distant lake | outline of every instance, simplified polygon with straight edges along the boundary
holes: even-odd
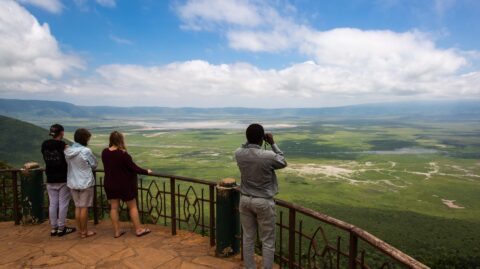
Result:
[[[250,124],[238,121],[221,121],[215,120],[213,121],[175,121],[155,122],[157,123],[149,122],[128,122],[127,124],[141,127],[136,131],[143,131],[166,130],[175,130],[198,129],[198,130],[205,129],[245,129]],[[297,127],[297,125],[286,123],[271,123],[262,125],[267,129],[279,129],[292,128]]]

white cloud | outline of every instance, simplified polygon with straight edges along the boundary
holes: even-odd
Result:
[[[111,39],[115,42],[119,44],[126,45],[131,45],[134,43],[131,40],[119,37],[114,35],[110,35],[110,39]]]
[[[115,7],[116,5],[116,0],[96,0],[97,3],[102,6],[107,7]]]
[[[283,14],[271,5],[259,4],[253,0],[238,1],[226,0],[229,9],[219,10],[221,6],[216,6],[216,14],[228,14],[235,9],[231,5],[238,5],[242,8],[248,6],[251,12],[250,17],[261,17],[260,23],[251,24],[220,18],[203,11],[216,2],[188,0],[179,9],[189,5],[189,18],[179,16],[186,23],[190,23],[190,17],[200,17],[195,27],[202,30],[202,25],[212,26],[210,23],[223,23],[215,29],[226,35],[230,48],[248,51],[278,53],[283,51],[292,50],[304,55],[314,61],[307,69],[304,65],[294,65],[287,70],[303,70],[310,74],[297,82],[298,89],[308,95],[321,91],[333,93],[349,92],[353,95],[368,93],[388,94],[392,96],[417,95],[428,93],[434,95],[454,95],[458,89],[454,87],[448,88],[444,85],[461,85],[462,92],[472,94],[477,90],[467,83],[473,83],[475,75],[470,75],[468,80],[461,72],[462,68],[468,66],[474,57],[467,57],[479,52],[466,52],[455,49],[442,49],[437,47],[429,35],[416,30],[397,32],[386,30],[363,30],[352,28],[339,28],[322,31],[317,30],[305,24],[297,23],[293,17]],[[455,1],[449,0],[436,0],[435,5],[439,12],[453,5]],[[283,77],[288,85],[292,83],[287,77]],[[319,79],[326,82],[320,84]],[[288,71],[294,75],[295,71]],[[281,69],[280,73],[287,71]]]
[[[61,51],[55,38],[51,35],[48,24],[40,24],[26,9],[22,7],[15,1],[0,1],[0,81],[4,82],[11,81],[38,80],[52,78],[59,78],[66,72],[73,69],[82,68],[83,62],[75,56],[66,54]]]
[[[390,31],[366,31],[348,28],[338,28],[333,30],[322,32],[315,32],[305,35],[305,41],[299,44],[299,50],[305,54],[313,56],[319,64],[358,70],[365,70],[369,72],[379,72],[405,76],[405,78],[413,78],[423,76],[427,78],[435,76],[445,75],[454,73],[467,63],[466,59],[452,49],[445,50],[436,48],[434,43],[423,34],[418,32],[412,32],[398,33]]]
[[[215,5],[216,1],[198,0],[190,0],[178,9],[189,7],[189,17],[181,16],[188,24],[190,17],[200,17],[202,21],[196,22],[207,26],[209,22],[221,22],[230,26],[220,28],[220,32],[224,29],[231,48],[256,52],[279,52],[294,49],[321,64],[327,66],[340,67],[361,72],[365,71],[386,74],[390,73],[392,77],[400,75],[404,78],[421,76],[425,77],[452,74],[468,63],[461,52],[450,49],[440,49],[436,47],[434,42],[425,34],[416,30],[401,33],[385,30],[363,30],[352,28],[339,28],[323,31],[316,30],[308,26],[297,23],[291,18],[283,16],[271,6],[261,5],[253,6],[253,1],[237,1],[227,0],[223,1],[225,8],[219,5]],[[220,18],[216,15],[204,12],[211,6],[215,6],[215,14],[229,14],[235,10],[234,5],[238,5],[242,9],[248,6],[250,11],[249,17],[261,17],[260,24],[256,23],[251,25],[237,21]],[[442,6],[451,5],[453,1],[436,0],[437,5]],[[244,17],[245,22],[250,21]],[[201,28],[201,24],[195,26]]]
[[[218,23],[226,23],[244,26],[257,26],[262,22],[262,18],[258,12],[256,6],[244,0],[191,0],[184,4],[177,7],[178,14],[182,18],[185,28],[197,30],[208,29]]]
[[[39,92],[43,94],[50,92],[77,100],[88,99],[89,104],[182,106],[249,106],[280,107],[342,105],[362,102],[446,98],[468,98],[480,95],[480,90],[477,86],[480,82],[480,72],[474,72],[460,76],[440,76],[427,80],[423,78],[413,78],[409,80],[395,80],[384,75],[373,75],[356,72],[339,67],[326,67],[311,61],[295,64],[283,69],[263,69],[244,63],[215,65],[201,60],[177,62],[161,66],[146,67],[139,65],[106,65],[98,68],[95,75],[64,82],[22,83],[11,86],[11,91],[32,93]]]
[[[61,13],[63,8],[63,6],[60,0],[16,0],[19,2],[23,4],[28,4],[33,5],[48,11],[52,13]]]

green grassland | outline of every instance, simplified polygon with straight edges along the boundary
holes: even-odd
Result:
[[[372,233],[422,261],[438,268],[453,268],[459,264],[477,263],[480,255],[480,159],[480,125],[476,122],[418,122],[414,124],[400,121],[315,122],[311,121],[295,128],[273,129],[276,141],[285,153],[289,164],[288,168],[278,171],[280,190],[278,198],[294,202],[323,212],[356,225]],[[142,130],[123,126],[129,151],[139,165],[159,172],[201,178],[216,181],[226,177],[240,178],[233,156],[234,150],[245,142],[243,130],[239,129],[222,130],[218,129],[188,130]],[[112,128],[94,128],[90,145],[98,155],[108,143],[108,133]],[[464,208],[449,208],[441,199],[456,201],[452,204]],[[66,135],[71,138],[71,132]]]

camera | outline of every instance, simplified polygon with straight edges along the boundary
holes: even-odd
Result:
[[[266,132],[264,135],[263,140],[267,142],[269,141],[268,137],[273,135],[269,132]]]

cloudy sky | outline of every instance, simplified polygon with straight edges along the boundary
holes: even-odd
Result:
[[[479,99],[480,92],[480,1],[475,0],[173,0],[0,0],[0,98],[59,100],[85,105],[227,107],[321,107],[376,102],[442,99]]]

